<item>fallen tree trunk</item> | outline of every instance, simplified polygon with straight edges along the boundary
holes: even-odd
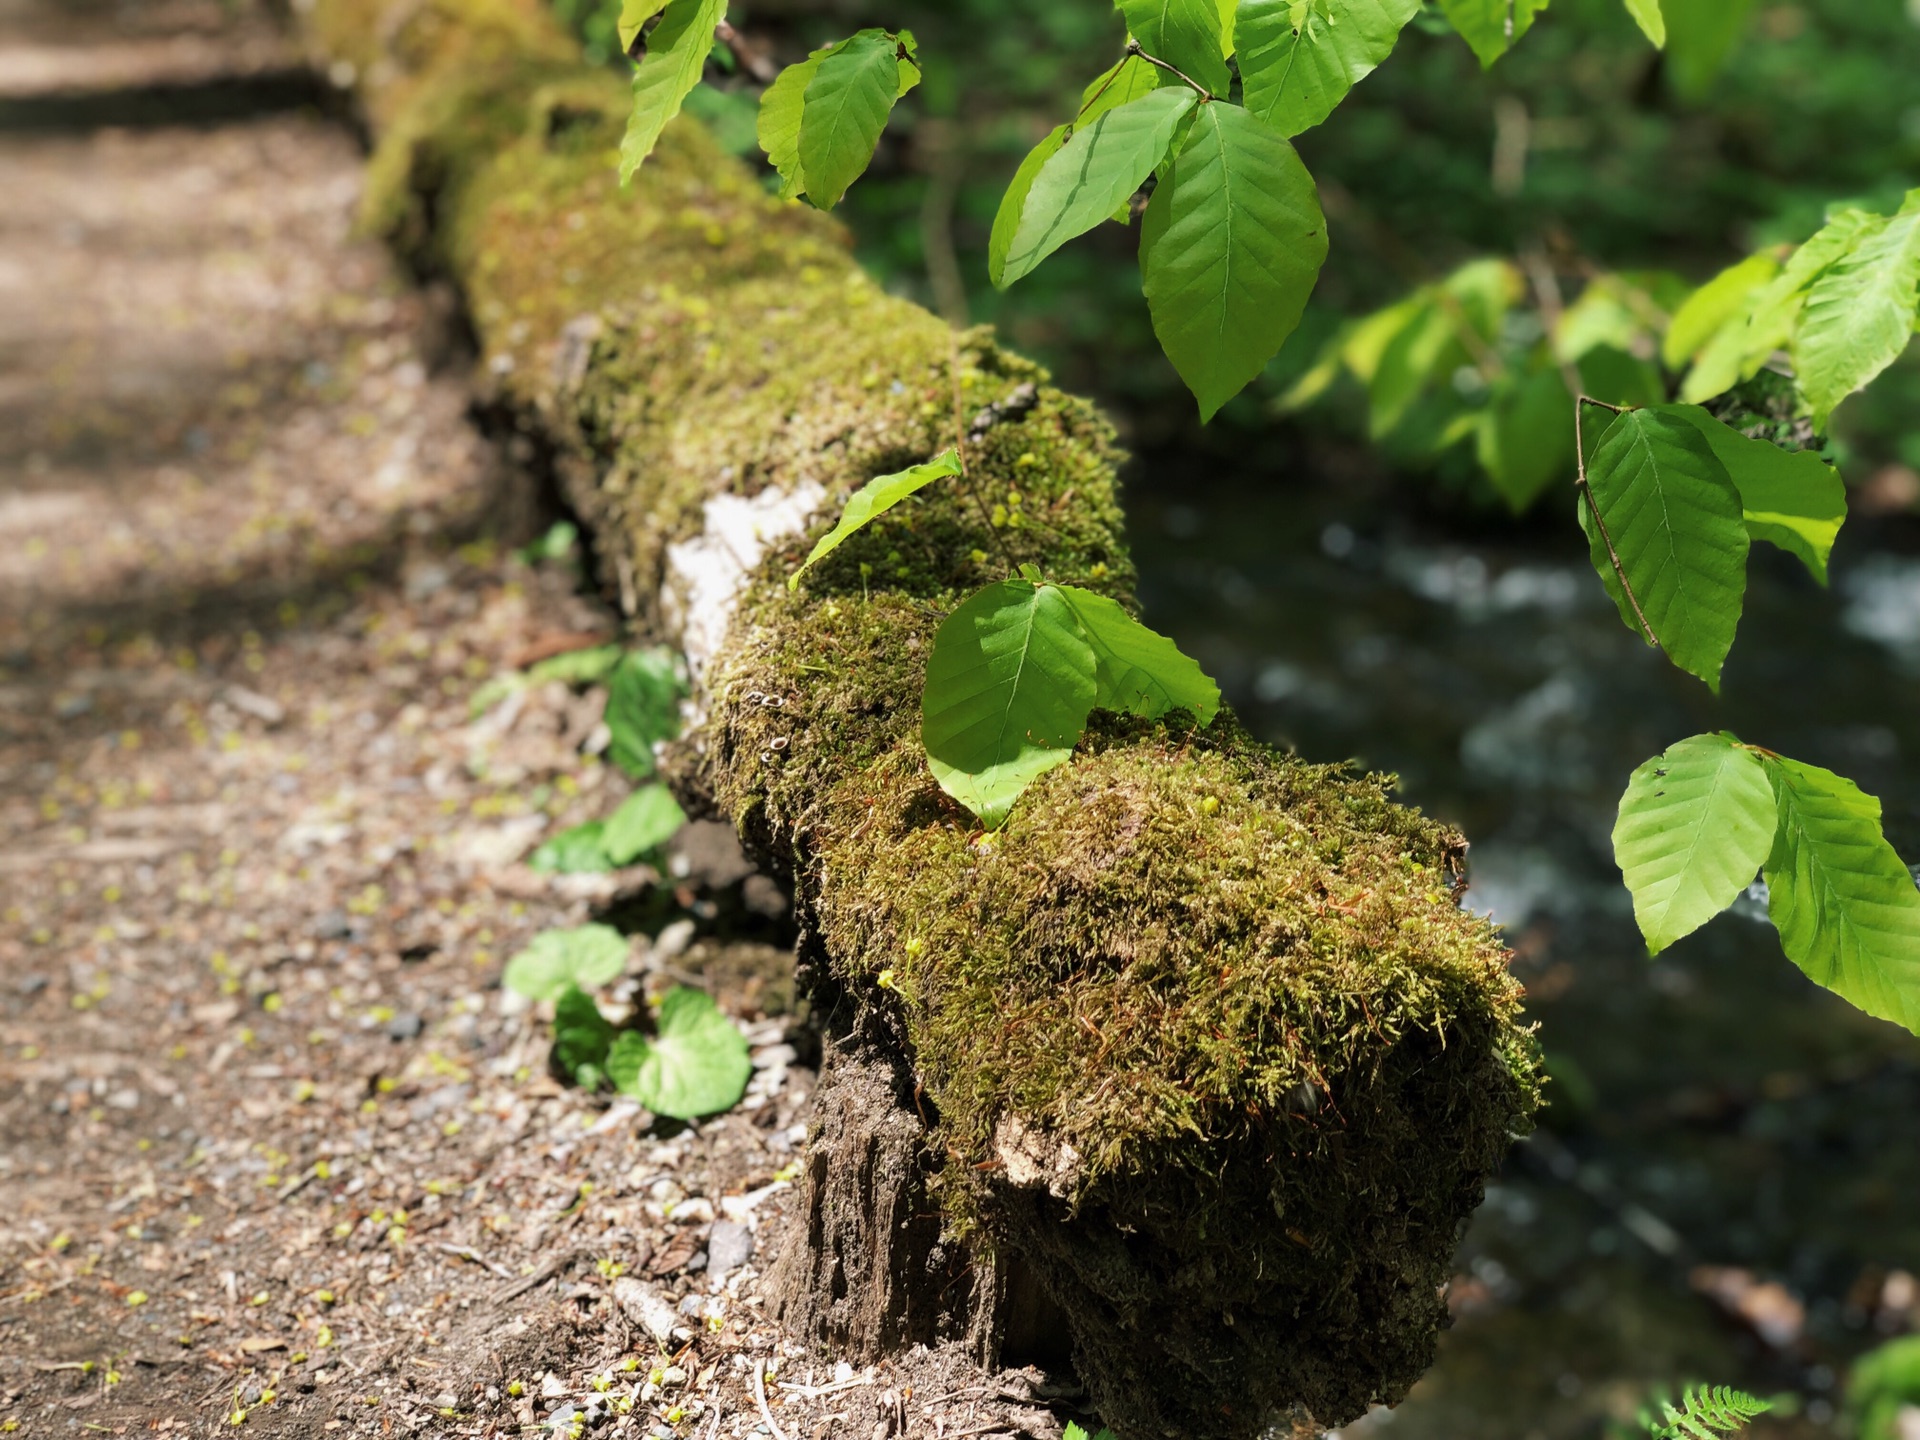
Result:
[[[1386,781],[1306,764],[1255,742],[1226,714],[1205,730],[1100,716],[1076,760],[1042,778],[999,834],[983,835],[934,785],[918,740],[918,692],[934,629],[959,596],[1027,561],[1059,580],[1131,598],[1109,427],[1026,361],[882,292],[857,269],[835,224],[769,194],[691,121],[675,124],[631,191],[617,189],[612,158],[628,101],[618,77],[584,68],[537,0],[299,0],[315,60],[358,89],[376,140],[367,215],[418,264],[449,276],[463,293],[497,397],[549,453],[638,631],[680,645],[697,679],[703,716],[676,763],[682,793],[732,818],[753,855],[793,883],[805,977],[829,1032],[816,1135],[775,1286],[795,1333],[863,1359],[918,1342],[963,1341],[983,1358],[1044,1340],[1060,1315],[1104,1417],[1123,1436],[1247,1437],[1301,1407],[1326,1426],[1399,1399],[1431,1360],[1451,1250],[1487,1174],[1538,1103],[1537,1060],[1497,936],[1457,906],[1458,836],[1388,799]],[[967,431],[974,489],[937,487],[848,543],[791,596],[783,579],[852,487],[949,445]],[[996,527],[987,505],[1024,518]]]

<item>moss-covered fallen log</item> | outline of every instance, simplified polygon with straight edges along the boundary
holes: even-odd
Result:
[[[612,162],[627,99],[619,78],[583,68],[536,0],[307,0],[302,18],[317,60],[356,82],[377,140],[367,213],[421,265],[449,275],[463,292],[498,397],[549,452],[639,631],[681,644],[699,678],[704,718],[677,762],[681,789],[733,818],[753,853],[793,882],[809,983],[830,1031],[819,1135],[779,1276],[786,1317],[806,1337],[867,1355],[916,1341],[965,1339],[988,1357],[1050,1296],[1105,1418],[1124,1436],[1246,1436],[1297,1406],[1328,1426],[1400,1397],[1430,1360],[1453,1242],[1488,1173],[1537,1104],[1537,1064],[1498,937],[1457,905],[1459,837],[1388,798],[1386,783],[1274,753],[1223,715],[1206,729],[1099,717],[1075,762],[1043,777],[1001,832],[987,836],[935,786],[919,743],[919,685],[935,628],[960,597],[1019,563],[1128,601],[1132,591],[1109,427],[1026,361],[878,290],[830,221],[778,200],[689,121],[675,124],[631,191],[618,190]],[[853,487],[941,450],[966,430],[974,487],[933,488],[846,544],[791,595],[783,581]]]

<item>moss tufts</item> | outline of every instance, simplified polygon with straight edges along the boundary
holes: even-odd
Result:
[[[694,738],[704,785],[763,859],[792,875],[817,983],[910,1059],[946,1162],[936,1184],[950,1226],[1034,1268],[1070,1313],[1078,1359],[1120,1435],[1250,1436],[1295,1403],[1329,1426],[1402,1395],[1430,1359],[1453,1239],[1513,1132],[1526,1130],[1538,1101],[1538,1062],[1497,935],[1453,900],[1459,838],[1389,799],[1389,781],[1307,764],[1256,743],[1226,714],[1204,731],[1099,717],[1081,755],[1034,786],[1002,833],[987,838],[934,785],[918,742],[920,685],[935,629],[963,595],[1022,564],[1130,600],[1112,431],[1088,403],[1052,390],[1035,366],[883,292],[854,265],[842,230],[797,204],[779,202],[692,122],[676,123],[630,190],[616,186],[612,159],[627,101],[619,82],[580,67],[538,0],[316,0],[308,25],[328,53],[359,65],[380,145],[368,204],[371,221],[460,284],[502,401],[542,436],[643,629],[652,621],[668,544],[698,532],[709,496],[817,483],[832,497],[945,448],[958,426],[973,430],[969,485],[936,485],[848,542],[790,596],[783,579],[834,515],[765,561],[709,674],[710,721]]]

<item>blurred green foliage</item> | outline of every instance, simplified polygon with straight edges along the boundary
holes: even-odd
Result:
[[[1269,401],[1297,380],[1341,321],[1379,307],[1479,256],[1512,257],[1532,247],[1597,271],[1662,268],[1698,281],[1763,243],[1804,239],[1836,201],[1889,209],[1920,179],[1920,5],[1913,0],[1756,0],[1717,73],[1652,49],[1616,0],[1557,0],[1514,51],[1486,72],[1432,4],[1329,121],[1296,141],[1323,190],[1334,250],[1307,319],[1266,380],[1224,412],[1229,423],[1266,424]],[[904,104],[869,174],[842,206],[864,262],[892,288],[951,315],[995,322],[1015,345],[1048,361],[1065,384],[1098,394],[1128,414],[1146,435],[1189,424],[1184,392],[1154,342],[1139,291],[1135,235],[1108,224],[1002,295],[986,283],[987,238],[1004,187],[1029,147],[1069,114],[1080,86],[1119,56],[1125,27],[1104,0],[735,0],[731,23],[781,65],[861,26],[911,27],[919,37],[926,81]],[[1920,393],[1912,373],[1895,373],[1848,417],[1866,452],[1920,462],[1920,437],[1901,438]],[[609,52],[614,7],[603,0],[555,0],[596,48]]]
[[[1899,1440],[1905,1432],[1902,1413],[1920,1408],[1920,1336],[1908,1336],[1893,1341],[1865,1355],[1855,1363],[1848,1378],[1847,1395],[1848,1408],[1860,1440]]]

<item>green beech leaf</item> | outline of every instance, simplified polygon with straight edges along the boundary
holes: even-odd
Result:
[[[1158,89],[1179,84],[1176,79],[1140,56],[1128,55],[1085,88],[1079,112],[1074,121],[1075,126],[1086,125],[1108,111],[1142,98]]]
[[[912,31],[903,29],[896,34],[899,75],[895,99],[901,99],[920,84],[923,78],[923,72],[918,60],[917,43]]]
[[[634,107],[621,148],[620,171],[622,184],[627,183],[651,154],[665,126],[678,114],[687,96],[699,82],[713,45],[716,28],[725,17],[727,0],[668,0],[660,21],[648,37],[646,52],[635,71],[633,81]]]
[[[809,200],[821,210],[831,210],[868,166],[900,91],[901,78],[897,40],[886,31],[864,30],[833,49],[823,60],[807,86],[799,135],[799,158]]]
[[[1444,367],[1449,375],[1458,366],[1458,343],[1453,319],[1432,294],[1426,294],[1421,308],[1381,351],[1368,384],[1370,438],[1381,441],[1399,426],[1413,405],[1439,375],[1443,360],[1452,361]]]
[[[623,0],[617,23],[618,34],[623,52],[630,53],[644,26],[665,7],[667,0]]]
[[[1574,473],[1572,408],[1574,400],[1557,370],[1541,370],[1516,381],[1509,380],[1497,385],[1478,433],[1478,460],[1516,515],[1529,508],[1555,480],[1569,480]]]
[[[1242,0],[1235,30],[1246,107],[1289,137],[1322,123],[1351,89],[1389,56],[1402,30],[1420,9],[1420,0],[1321,0],[1303,5],[1296,0]]]
[[[1577,299],[1567,306],[1554,326],[1550,339],[1554,357],[1562,363],[1574,363],[1602,345],[1631,353],[1650,337],[1649,312],[1664,314],[1666,308],[1656,296],[1656,290],[1685,288],[1676,278],[1656,273],[1596,276],[1588,282]]]
[[[1743,316],[1755,295],[1779,274],[1782,265],[1777,255],[1771,251],[1756,254],[1726,269],[1695,291],[1673,316],[1662,342],[1662,358],[1670,370],[1679,371],[1695,360],[1718,332],[1737,316]]]
[[[1236,36],[1237,12],[1241,0],[1218,0],[1221,33],[1221,50],[1223,57],[1231,58],[1238,47]]]
[[[677,986],[664,997],[657,1016],[657,1035],[651,1039],[634,1031],[623,1032],[613,1044],[605,1066],[617,1089],[659,1115],[688,1120],[729,1110],[743,1097],[752,1069],[749,1049],[739,1029],[702,991]]]
[[[799,139],[807,89],[827,56],[836,47],[826,46],[817,50],[805,61],[785,68],[763,95],[757,125],[758,142],[782,180],[781,197],[792,200],[805,191],[805,181],[800,159]]]
[[[606,1063],[617,1033],[615,1027],[604,1018],[594,1000],[577,987],[569,986],[558,996],[556,1003],[553,1056],[557,1066],[569,1079],[587,1089],[596,1089],[605,1073]]]
[[[608,756],[633,779],[648,779],[656,772],[654,745],[675,738],[680,731],[679,701],[688,693],[677,656],[664,646],[631,653],[624,657],[609,679],[605,719],[611,734]]]
[[[1137,100],[1105,112],[1072,133],[1061,148],[1044,162],[1033,180],[998,281],[1004,287],[1021,279],[1063,244],[1102,223],[1139,188],[1165,157],[1180,125],[1194,110],[1198,100],[1185,86],[1156,90]]]
[[[1098,694],[1096,656],[1060,588],[1009,580],[985,588],[964,602],[940,627],[929,660],[923,702],[922,735],[933,773],[944,791],[975,814],[986,828],[998,829],[1020,795],[1039,775],[1069,760]]]
[[[1824,429],[1834,409],[1851,394],[1867,385],[1899,357],[1912,339],[1920,303],[1920,191],[1914,191],[1902,212],[1832,265],[1810,288],[1791,349],[1801,388],[1812,403],[1816,428]]]
[[[1764,872],[1770,895],[1770,911],[1788,957],[1815,981],[1870,1014],[1920,1033],[1920,896],[1910,872],[1882,834],[1880,802],[1834,773],[1783,757],[1768,757],[1766,766],[1776,800],[1779,827]]]
[[[1208,419],[1261,372],[1298,323],[1328,252],[1327,232],[1313,181],[1291,146],[1277,131],[1238,106],[1213,102],[1200,106],[1187,143],[1154,193],[1143,224],[1141,255],[1145,289],[1157,337]]]
[[[807,571],[872,521],[935,481],[959,476],[963,473],[957,449],[949,449],[934,460],[898,473],[880,476],[870,481],[851,497],[835,527],[815,545],[805,562],[789,576],[788,589],[793,590]]]
[[[1657,639],[1677,665],[1703,679],[1717,693],[1722,666],[1733,641],[1743,605],[1749,539],[1736,486],[1700,430],[1676,406],[1656,406],[1620,414],[1598,440],[1587,470],[1590,490],[1633,591]],[[1596,566],[1631,629],[1640,630],[1586,503],[1581,503],[1581,521],[1589,536]]]
[[[1613,838],[1615,856],[1634,899],[1635,916],[1652,954],[1657,954],[1726,909],[1753,880],[1771,851],[1776,827],[1774,793],[1759,755],[1727,734],[1694,736],[1637,768],[1621,801]]]
[[[1702,349],[1682,388],[1681,399],[1691,404],[1710,399],[1758,373],[1777,350],[1787,346],[1801,317],[1810,288],[1829,269],[1889,223],[1887,218],[1852,208],[1839,213],[1788,258],[1777,276],[1755,293],[1743,313],[1736,313]]]
[[[1130,33],[1147,54],[1173,65],[1217,97],[1226,98],[1232,82],[1222,47],[1220,6],[1217,0],[1115,0],[1116,8],[1124,15]]]
[[[1212,722],[1220,707],[1219,686],[1170,639],[1142,624],[1112,599],[1077,587],[1059,586],[1094,653],[1096,665],[1095,707],[1157,719],[1178,708],[1190,711],[1202,727]]]
[[[528,866],[538,872],[565,874],[604,873],[616,867],[607,855],[604,836],[605,822],[596,820],[568,829],[539,846],[529,858]]]
[[[989,244],[989,280],[997,288],[1005,288],[1010,282],[1006,278],[1006,259],[1019,228],[1026,201],[1035,180],[1046,163],[1062,148],[1071,132],[1071,126],[1058,126],[1034,148],[1023,161],[1003,197],[992,228]]]
[[[1820,584],[1827,584],[1829,557],[1847,513],[1846,486],[1837,471],[1812,451],[1787,451],[1768,441],[1746,437],[1695,406],[1675,408],[1700,429],[1727,470],[1740,495],[1745,524],[1752,539],[1767,541],[1799,557]]]
[[[591,924],[577,928],[549,930],[536,935],[526,948],[511,958],[501,979],[504,987],[533,1000],[557,1000],[570,988],[589,990],[608,984],[624,971],[628,950],[626,938],[607,925]]]
[[[625,652],[619,645],[610,645],[563,653],[538,662],[527,671],[527,679],[536,682],[557,680],[570,685],[592,685],[605,682],[618,665]]]
[[[1667,34],[1666,23],[1662,7],[1662,0],[1624,0],[1626,9],[1656,49],[1662,49],[1666,46]]]
[[[1448,20],[1469,44],[1484,68],[1489,67],[1510,49],[1531,27],[1537,14],[1547,8],[1548,0],[1440,0],[1441,7]]]
[[[614,865],[628,865],[656,851],[674,837],[686,822],[686,817],[671,791],[657,783],[638,790],[625,801],[605,823],[603,842],[606,855]]]

